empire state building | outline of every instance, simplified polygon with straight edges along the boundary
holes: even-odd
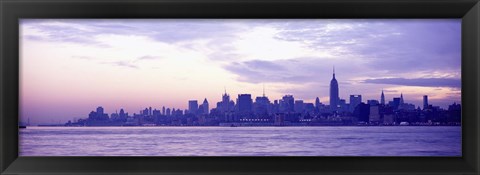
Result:
[[[335,78],[335,70],[333,67],[333,77],[330,83],[330,107],[332,110],[336,110],[339,102],[339,92],[338,83],[336,79]]]

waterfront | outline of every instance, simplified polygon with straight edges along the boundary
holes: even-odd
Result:
[[[25,156],[461,156],[461,127],[457,126],[348,126],[335,127],[326,126],[322,127],[30,127],[19,130],[19,156]]]

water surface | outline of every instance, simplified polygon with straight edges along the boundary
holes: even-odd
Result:
[[[455,126],[384,126],[364,126],[360,127],[354,126],[335,127],[29,127],[25,129],[20,129],[19,142],[19,156],[461,156],[461,127]]]

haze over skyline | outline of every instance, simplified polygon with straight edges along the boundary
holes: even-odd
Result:
[[[308,102],[313,102],[317,96],[324,105],[329,103],[329,85],[334,65],[339,87],[340,98],[348,100],[349,95],[362,94],[364,101],[374,99],[379,100],[382,88],[388,101],[402,93],[406,102],[422,106],[422,95],[428,95],[431,104],[445,108],[454,102],[460,103],[461,86],[461,19],[400,19],[390,20],[377,19],[333,20],[317,19],[278,19],[274,20],[248,19],[223,20],[219,19],[165,19],[149,20],[91,19],[87,20],[69,19],[21,19],[20,24],[20,105],[20,117],[24,122],[28,117],[34,122],[64,121],[87,116],[88,112],[102,105],[109,114],[121,108],[133,113],[150,106],[158,109],[164,107],[187,109],[188,100],[195,99],[202,102],[205,97],[213,105],[220,100],[225,88],[234,100],[238,94],[249,93],[252,97],[261,96],[265,84],[266,94],[272,101],[288,94]]]

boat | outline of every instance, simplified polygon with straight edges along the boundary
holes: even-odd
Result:
[[[24,125],[19,125],[19,129],[26,129],[28,127]]]

